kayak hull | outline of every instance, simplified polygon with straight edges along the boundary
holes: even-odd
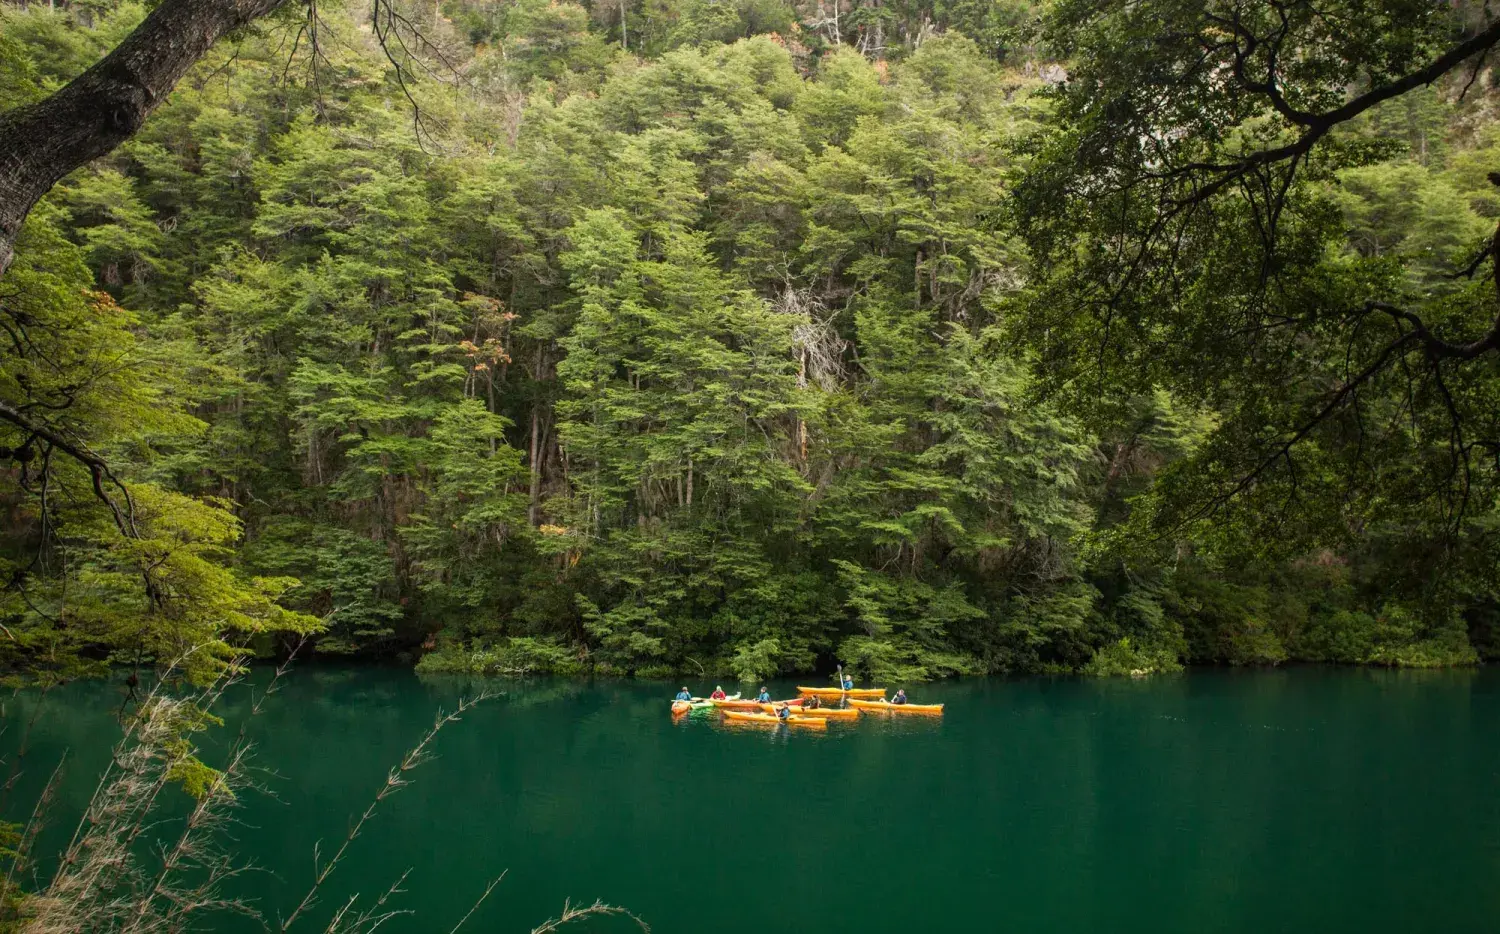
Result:
[[[749,722],[773,724],[781,722],[779,717],[757,711],[753,712],[736,710],[723,710],[723,717],[727,720],[738,722]]]
[[[876,711],[894,713],[917,714],[943,714],[944,704],[893,704],[886,702],[876,702],[857,700],[850,700],[849,703],[854,707],[862,711]]]
[[[850,720],[857,719],[860,712],[856,709],[816,708],[812,709],[803,709],[795,716],[825,719]],[[762,705],[761,709],[767,713],[775,713],[776,707],[772,705]]]
[[[810,696],[815,695],[822,697],[885,697],[886,691],[882,688],[852,689],[847,691],[837,688],[826,688],[798,686],[799,693]]]
[[[738,723],[754,723],[766,725],[775,725],[784,724],[788,726],[817,729],[826,728],[827,724],[825,720],[797,716],[783,719],[773,714],[732,710],[724,710],[723,714],[726,720]]]
[[[761,706],[759,702],[753,700],[725,699],[723,700],[711,700],[713,706],[723,709],[729,710],[733,709],[752,710],[758,711]]]

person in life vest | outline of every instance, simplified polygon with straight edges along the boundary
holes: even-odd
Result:
[[[782,704],[777,709],[777,717],[783,721],[787,720],[790,714],[790,706]]]
[[[762,686],[756,700],[759,703],[771,703],[771,698],[766,687],[767,686]]]
[[[686,686],[683,686],[680,691],[676,696],[675,700],[686,701],[691,701],[692,697]]]
[[[810,695],[803,701],[802,708],[805,710],[816,709],[821,706],[821,699],[816,695]]]
[[[724,700],[727,696],[721,686],[717,686],[710,696],[713,700]]]
[[[903,689],[899,689],[891,701],[892,704],[904,704],[908,703],[908,698]]]
[[[842,688],[845,692],[853,690],[854,684],[852,677],[846,674],[842,684]]]

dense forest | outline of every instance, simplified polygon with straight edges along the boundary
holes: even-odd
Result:
[[[756,678],[845,667],[882,682],[990,672],[1147,673],[1193,664],[1465,665],[1500,654],[1496,481],[1500,389],[1495,338],[1500,96],[1483,55],[1495,31],[1480,4],[1128,4],[968,0],[493,0],[286,6],[217,42],[126,142],[64,178],[29,213],[0,286],[0,625],[0,662],[15,679],[49,681],[193,652],[205,672],[244,649],[277,655],[306,635],[317,653],[403,658],[425,669]],[[84,0],[0,9],[0,107],[42,102],[120,43],[149,12],[133,0]]]

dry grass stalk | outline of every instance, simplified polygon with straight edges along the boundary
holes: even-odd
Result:
[[[226,676],[187,698],[167,696],[160,681],[130,720],[49,885],[27,901],[34,915],[21,929],[26,934],[49,934],[101,929],[142,932],[174,930],[184,913],[212,909],[247,911],[243,904],[217,896],[219,884],[237,872],[211,843],[198,837],[222,822],[222,812],[234,805],[232,790],[243,756],[230,763],[236,771],[211,772],[195,759],[196,749],[186,737],[210,723],[207,712],[237,678],[241,666],[233,665]],[[152,818],[163,790],[173,782],[207,774],[215,778],[201,793],[191,826],[176,846],[163,855],[172,863],[153,880],[147,877],[135,847],[140,835],[155,824]],[[174,890],[168,884],[172,870],[191,864],[205,871],[204,878],[188,889]],[[157,911],[158,896],[165,907],[165,914]]]
[[[634,921],[645,934],[649,934],[651,928],[644,920],[625,909],[596,900],[592,905],[580,908],[572,906],[569,902],[565,901],[562,912],[557,918],[548,920],[532,930],[529,934],[549,934],[558,930],[561,926],[596,916],[625,916]]]
[[[246,777],[253,746],[247,735],[249,719],[259,714],[265,701],[273,695],[307,640],[305,635],[276,669],[264,691],[254,700],[230,750],[227,763],[198,797],[174,845],[161,851],[161,865],[148,890],[137,899],[134,915],[122,934],[141,934],[162,928],[175,931],[190,913],[213,909],[252,913],[241,902],[213,897],[221,882],[250,868],[235,865],[230,855],[217,845],[215,832],[230,820],[243,792],[253,787]],[[201,881],[188,890],[174,886],[174,877],[191,870],[200,870],[207,884]],[[163,914],[156,915],[158,903],[163,907]]]
[[[366,822],[371,819],[382,802],[408,784],[406,774],[430,759],[429,747],[444,727],[458,720],[475,706],[494,696],[488,692],[482,692],[472,698],[461,699],[455,709],[450,713],[438,712],[433,725],[417,744],[408,751],[399,764],[390,770],[385,781],[373,799],[351,828],[330,860],[319,867],[315,851],[315,875],[313,883],[295,909],[281,924],[279,929],[284,932],[308,909],[316,902],[318,892],[342,860],[351,844],[359,835]]]
[[[30,816],[20,835],[0,889],[0,912],[9,913],[13,907],[19,910],[20,905],[11,905],[12,901],[21,902],[21,896],[16,887],[16,877],[18,873],[24,872],[29,863],[38,836],[45,825],[45,818],[55,798],[66,758],[66,754],[53,771],[38,798]]]
[[[6,809],[9,798],[9,794],[22,774],[22,768],[29,749],[30,737],[36,723],[44,709],[47,696],[56,685],[48,682],[42,686],[31,714],[24,727],[15,753],[9,763],[9,771],[4,783],[0,787],[0,810]]]
[[[487,899],[491,893],[505,877],[506,872],[502,872],[498,877],[489,882],[480,896],[463,917],[455,925],[448,934],[456,934],[476,911]]]
[[[235,662],[225,677],[192,695],[178,698],[165,693],[171,668],[123,725],[123,733],[50,882],[38,893],[25,897],[16,931],[20,934],[69,934],[110,931],[122,934],[179,934],[203,913],[230,911],[265,920],[246,903],[221,895],[224,882],[246,871],[219,842],[241,799],[240,792],[253,787],[245,777],[252,748],[243,723],[223,769],[215,771],[198,762],[188,736],[214,722],[208,712],[239,679],[244,667]],[[431,747],[439,732],[494,694],[481,692],[447,713],[439,711],[430,729],[394,768],[331,858],[321,866],[315,849],[315,879],[297,907],[278,927],[284,933],[316,903],[318,894],[383,801],[410,782],[408,774],[431,758]],[[137,845],[141,833],[160,825],[153,819],[164,787],[178,780],[195,791],[195,802],[174,842],[159,848],[149,871]],[[389,907],[408,876],[404,872],[372,905],[358,912],[358,894],[352,896],[332,914],[323,934],[372,934],[393,918],[413,912]],[[0,904],[26,863],[62,770],[60,764],[39,800],[0,890]],[[581,908],[565,902],[562,914],[534,929],[532,934],[548,934],[563,925],[602,915],[627,916],[647,933],[650,926],[627,910],[598,901]],[[257,714],[291,664],[290,656],[251,705],[250,716]],[[457,934],[505,877],[493,879],[449,934]]]
[[[215,722],[209,711],[245,671],[240,659],[230,663],[223,677],[185,697],[167,694],[173,675],[196,649],[191,649],[165,669],[161,678],[123,725],[123,732],[49,883],[25,900],[26,919],[17,927],[24,934],[46,934],[98,930],[149,932],[180,930],[187,915],[207,910],[250,911],[244,904],[218,895],[221,883],[239,872],[210,837],[234,806],[249,746],[242,746],[223,771],[215,771],[199,762],[189,736]],[[162,791],[175,781],[198,792],[197,804],[176,844],[161,851],[162,868],[149,874],[137,845],[141,834],[158,825],[154,817]],[[189,868],[201,871],[191,887],[173,886],[173,875]],[[12,875],[27,858],[24,852],[12,864],[6,887],[13,885]],[[39,809],[51,796],[44,794]]]
[[[353,895],[336,911],[325,929],[324,934],[371,934],[391,918],[414,913],[409,910],[385,909],[392,897],[406,891],[400,887],[410,873],[409,869],[402,873],[370,908],[358,913],[353,913],[353,908],[359,897],[357,893]]]

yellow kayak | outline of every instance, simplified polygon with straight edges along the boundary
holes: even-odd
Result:
[[[882,688],[853,689],[846,691],[839,688],[825,688],[798,686],[797,690],[804,695],[811,695],[835,697],[843,696],[850,697],[885,697],[886,691]]]
[[[794,716],[803,717],[812,717],[824,719],[852,720],[858,717],[860,711],[853,709],[817,708],[799,710]],[[767,713],[775,713],[777,708],[773,705],[763,704],[760,708]]]
[[[861,710],[872,710],[895,713],[926,714],[941,714],[944,708],[944,704],[894,704],[883,701],[850,700],[849,703],[854,707]]]
[[[819,729],[826,729],[827,724],[826,720],[796,716],[783,719],[773,714],[747,712],[732,710],[724,710],[723,714],[726,719],[735,722],[749,722],[773,725],[782,723],[791,726]]]

